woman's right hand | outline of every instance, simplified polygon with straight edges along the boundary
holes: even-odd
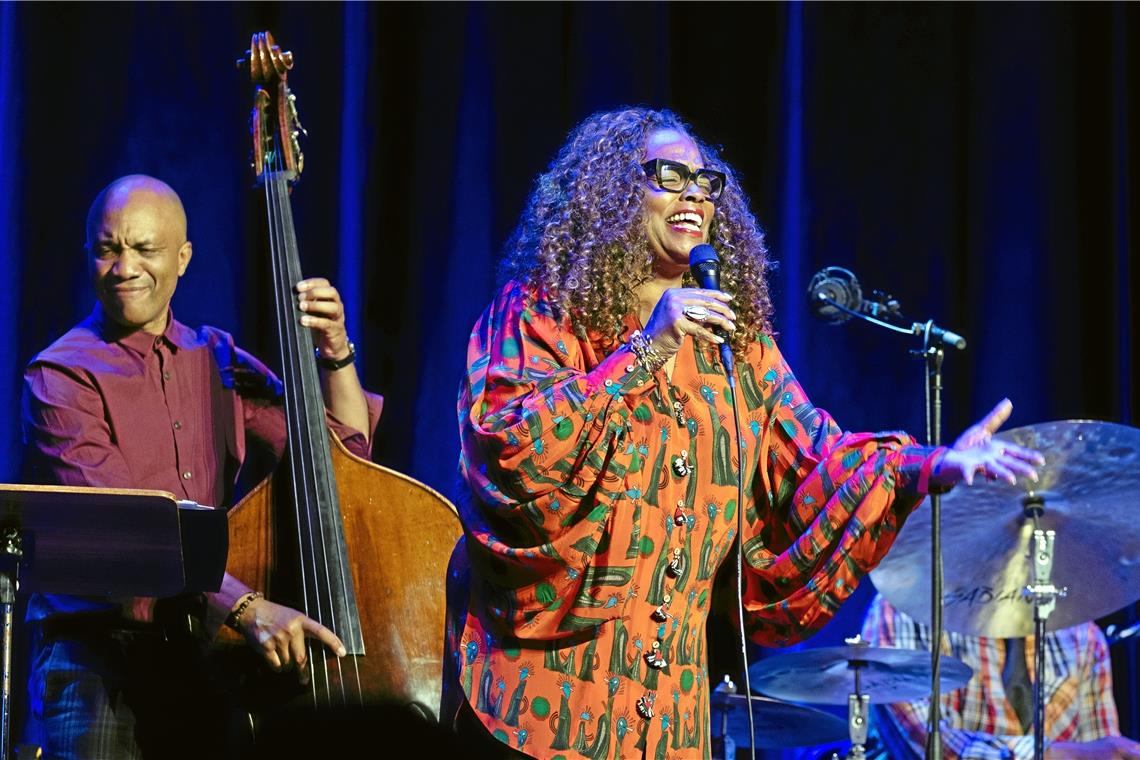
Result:
[[[671,288],[664,291],[645,326],[644,333],[658,352],[667,357],[673,356],[680,348],[686,335],[714,344],[724,343],[722,339],[713,332],[712,327],[721,327],[728,335],[735,331],[735,314],[728,305],[731,296],[721,291],[692,288]],[[694,317],[691,312],[694,307],[703,307],[707,315],[702,317],[699,313]],[[687,316],[686,309],[691,310]]]

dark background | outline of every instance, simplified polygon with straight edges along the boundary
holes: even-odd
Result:
[[[251,189],[247,120],[252,87],[234,64],[254,32],[269,28],[297,58],[290,80],[307,130],[305,176],[294,192],[294,210],[307,274],[329,276],[344,292],[364,383],[387,397],[374,458],[452,495],[457,451],[455,400],[469,328],[492,293],[496,252],[517,220],[532,180],[553,156],[571,126],[591,112],[628,103],[674,108],[737,167],[780,267],[772,276],[781,346],[811,397],[849,429],[904,428],[924,436],[922,365],[907,354],[913,341],[859,323],[836,328],[811,320],[803,291],[812,273],[832,263],[853,269],[865,287],[892,292],[912,320],[934,319],[966,336],[970,347],[945,361],[944,428],[949,439],[1007,394],[1016,405],[1009,427],[1057,419],[1090,418],[1135,425],[1136,156],[1139,10],[1124,4],[741,4],[687,3],[319,4],[0,4],[0,257],[7,286],[0,289],[0,404],[12,422],[0,430],[0,479],[19,477],[19,377],[24,363],[91,309],[82,247],[84,214],[93,195],[114,177],[133,172],[151,173],[171,183],[187,205],[195,257],[173,303],[181,321],[217,325],[275,365],[259,194]],[[1122,728],[1131,736],[1140,731],[1136,645],[1113,646]],[[832,644],[856,629],[871,586],[866,583],[836,621],[812,643]],[[1132,622],[1134,609],[1100,622]]]

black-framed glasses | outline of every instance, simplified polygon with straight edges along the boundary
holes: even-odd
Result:
[[[654,177],[660,188],[674,192],[680,192],[686,189],[691,181],[695,181],[698,187],[711,200],[717,200],[723,191],[727,178],[725,173],[715,170],[703,168],[692,171],[685,164],[667,159],[656,158],[641,164],[648,176]]]

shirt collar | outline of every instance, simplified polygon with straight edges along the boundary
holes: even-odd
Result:
[[[153,335],[142,330],[129,330],[107,318],[101,307],[98,303],[90,317],[97,332],[105,341],[117,343],[140,355],[153,351],[161,341],[176,351],[182,349],[190,349],[200,344],[195,332],[174,318],[172,310],[168,307],[168,316],[167,325],[162,335]]]

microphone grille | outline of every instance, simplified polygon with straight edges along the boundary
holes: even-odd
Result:
[[[719,267],[720,263],[718,255],[713,246],[704,243],[693,247],[690,251],[689,258],[689,268],[692,275],[699,287],[717,290],[720,288],[719,277]]]
[[[719,257],[714,247],[706,243],[702,243],[693,247],[690,252],[689,257],[690,268],[695,267],[710,263],[715,264],[719,264]]]
[[[841,267],[831,266],[817,272],[809,282],[808,291],[809,307],[814,315],[832,324],[839,324],[849,319],[851,315],[838,308],[835,304],[857,312],[862,304],[861,288],[853,272]]]

